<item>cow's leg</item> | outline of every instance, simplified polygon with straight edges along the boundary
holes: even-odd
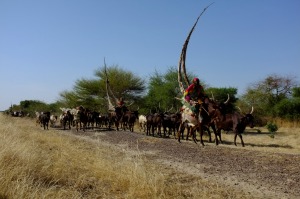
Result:
[[[151,127],[151,126],[148,122],[147,124],[146,135],[150,135]]]
[[[190,127],[189,129],[189,133],[192,137],[193,141],[197,144],[197,140],[198,141],[196,137],[197,128],[193,127]],[[201,138],[201,133],[200,136]]]
[[[234,142],[235,146],[237,146],[236,141],[237,136],[239,136],[241,141],[242,146],[244,147],[244,142],[243,141],[242,134],[237,131],[234,131],[234,136],[235,134],[234,138]]]
[[[209,127],[205,127],[206,130],[208,134],[210,144],[212,142],[211,133],[209,129]]]
[[[204,145],[205,147],[203,140],[203,132],[204,134],[203,126],[198,127],[201,129],[199,129],[200,137],[200,141],[203,147]],[[195,136],[196,134],[196,129],[197,129],[195,126]]]
[[[153,124],[152,124],[151,128],[152,134],[153,137],[154,135],[155,128]]]
[[[111,130],[111,121],[109,121],[108,124],[108,130]]]
[[[87,126],[87,122],[83,122],[83,130],[85,133]]]
[[[117,121],[115,121],[115,126],[117,131],[119,131],[119,122]]]
[[[180,141],[180,139],[183,133],[184,129],[184,125],[182,122],[179,127],[179,130],[177,132],[177,137],[179,143]]]
[[[158,130],[159,133],[162,138],[162,133],[161,126],[158,126],[159,129]]]
[[[221,128],[218,132],[217,130],[217,136],[219,136],[219,140],[222,144],[223,143],[222,139]]]
[[[188,140],[190,135],[191,135],[191,127],[190,127],[186,124],[187,133],[186,134],[186,140]]]
[[[149,129],[149,124],[147,124],[146,129],[146,134],[148,137]]]
[[[240,132],[238,135],[240,138],[242,146],[245,147],[244,140],[243,142],[242,134]]]
[[[79,120],[78,122],[77,120],[76,125],[76,129],[77,133],[81,125]]]
[[[217,146],[219,144],[217,132],[215,126],[216,125],[211,125],[211,127],[213,130],[215,137],[215,142]],[[221,140],[221,135],[220,137],[220,142]]]

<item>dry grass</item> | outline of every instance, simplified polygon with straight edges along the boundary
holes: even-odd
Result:
[[[196,177],[189,176],[175,172],[170,169],[164,170],[158,165],[146,159],[143,153],[139,152],[133,152],[126,149],[122,149],[102,143],[101,140],[90,140],[78,137],[52,129],[45,131],[35,125],[35,121],[24,118],[15,118],[4,116],[0,114],[0,198],[81,198],[241,198],[245,197],[242,193],[221,186],[212,182]]]
[[[243,139],[248,150],[252,150],[268,152],[286,153],[291,154],[300,154],[300,128],[289,128],[283,127],[279,128],[277,132],[274,134],[269,133],[267,129],[263,127],[258,128],[252,128],[254,129],[247,128],[245,133],[243,135]],[[228,147],[237,147],[233,145],[234,136],[232,132],[229,132],[227,135],[224,131],[222,134],[222,140],[228,144],[223,145],[221,146]],[[237,145],[240,146],[240,140],[237,136]],[[274,137],[271,136],[274,135]]]
[[[256,127],[252,129],[247,127],[245,132],[243,135],[243,139],[247,148],[247,149],[268,152],[275,152],[293,154],[300,154],[300,127],[294,127],[296,123],[300,122],[288,122],[280,120],[276,120],[276,124],[278,124],[279,128],[277,132],[273,134],[268,131],[266,127]],[[222,139],[225,144],[222,145],[222,147],[230,147],[235,148],[237,147],[233,144],[234,138],[233,132],[226,132],[222,131]],[[145,133],[141,131],[138,125],[136,125],[135,128],[138,133],[145,134]],[[208,141],[208,136],[205,131],[203,137],[204,141]],[[240,148],[241,144],[239,137],[237,137],[237,144]],[[214,136],[213,131],[211,131],[212,135],[212,139],[214,142]],[[198,132],[197,134],[197,139],[200,139]],[[205,143],[207,144],[214,145],[214,143]],[[274,135],[274,137],[271,136]]]

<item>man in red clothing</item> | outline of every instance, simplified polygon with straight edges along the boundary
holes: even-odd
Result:
[[[117,105],[120,107],[122,107],[126,104],[125,103],[122,97],[117,101]]]
[[[198,78],[194,78],[193,81],[193,83],[185,90],[184,95],[186,101],[189,102],[190,102],[190,100],[196,101],[200,100],[202,101],[205,95],[204,90]]]
[[[128,112],[128,109],[125,104],[124,100],[122,97],[118,100],[117,101],[117,108],[118,106],[121,110],[122,114],[124,114],[127,110]]]
[[[199,113],[200,104],[204,102],[203,101],[205,96],[204,90],[198,78],[194,78],[193,81],[193,83],[185,90],[184,95],[185,100],[192,105],[192,111],[197,114]],[[196,102],[196,104],[191,103],[191,101],[192,99],[192,102]]]

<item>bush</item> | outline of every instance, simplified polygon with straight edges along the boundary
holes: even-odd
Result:
[[[275,124],[271,122],[272,123],[268,123],[266,127],[271,134],[270,137],[273,138],[274,138],[274,136],[277,130],[278,130],[278,126]]]

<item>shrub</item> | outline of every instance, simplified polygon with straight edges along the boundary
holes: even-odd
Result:
[[[271,134],[270,137],[273,138],[274,138],[274,136],[277,130],[278,130],[278,126],[275,124],[271,122],[272,123],[268,123],[266,127]]]

